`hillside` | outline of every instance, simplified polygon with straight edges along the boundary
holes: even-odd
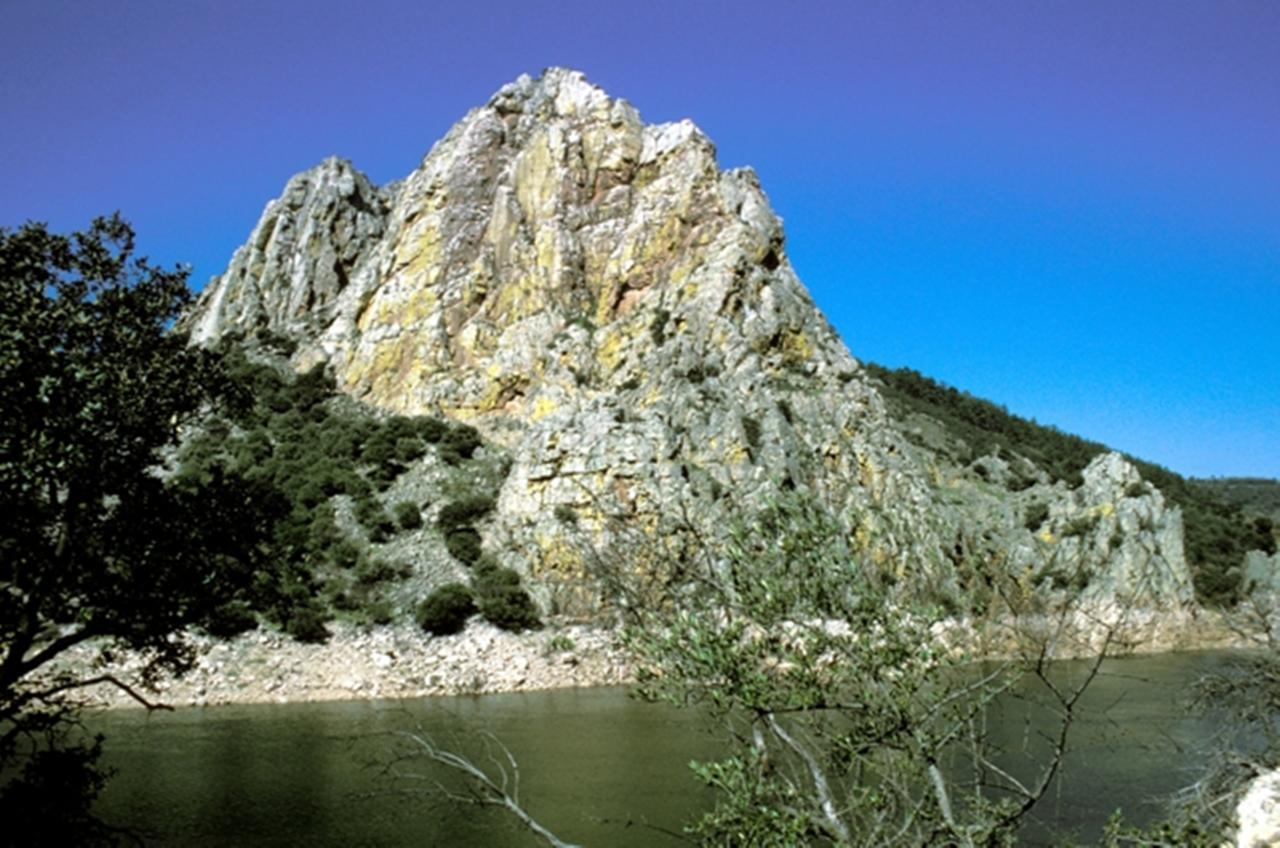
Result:
[[[1218,500],[1237,506],[1245,513],[1252,516],[1269,518],[1273,523],[1280,523],[1280,480],[1261,478],[1225,478],[1195,478],[1191,480],[1195,487],[1208,491]]]
[[[1081,483],[1083,470],[1093,458],[1110,450],[1106,446],[1012,414],[1002,406],[948,386],[908,368],[890,369],[869,362],[866,366],[900,420],[923,415],[939,423],[950,437],[945,450],[956,463],[968,464],[986,454],[1022,457],[1053,480],[1075,487]],[[1273,554],[1276,548],[1270,524],[1253,520],[1269,513],[1280,519],[1280,485],[1277,481],[1225,479],[1208,481],[1185,478],[1159,465],[1126,455],[1126,459],[1183,511],[1188,561],[1192,568],[1198,597],[1205,602],[1229,603],[1235,600],[1239,585],[1240,568],[1246,553],[1254,549]],[[1012,481],[1014,489],[1026,482],[1024,478]]]

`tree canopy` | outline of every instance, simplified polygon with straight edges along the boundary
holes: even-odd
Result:
[[[199,482],[174,479],[163,470],[185,427],[205,411],[238,401],[216,354],[190,346],[172,324],[192,298],[185,269],[163,270],[133,256],[135,234],[118,215],[95,220],[87,230],[66,237],[35,223],[0,232],[0,514],[4,515],[0,538],[0,766],[38,769],[39,762],[56,765],[49,742],[74,714],[76,692],[99,680],[52,670],[51,663],[70,648],[90,640],[140,650],[147,659],[146,672],[181,671],[192,659],[181,629],[203,622],[249,587],[263,566],[261,545],[279,502],[269,487],[221,472]],[[0,784],[0,808],[23,795],[12,781]]]

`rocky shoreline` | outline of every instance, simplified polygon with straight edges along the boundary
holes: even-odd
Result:
[[[152,690],[138,690],[147,698],[171,707],[261,703],[279,703],[488,694],[561,688],[618,685],[631,680],[631,671],[612,629],[580,624],[566,624],[513,634],[476,619],[460,634],[434,637],[409,624],[367,630],[340,623],[331,625],[332,637],[324,644],[303,644],[263,627],[226,641],[193,634],[197,655],[195,667],[181,677],[164,679]],[[135,680],[142,664],[139,657],[123,657],[105,667],[96,661],[97,648],[87,645],[68,653],[60,667],[111,674],[126,682]],[[121,689],[104,682],[89,693],[95,705],[114,709],[142,706]]]
[[[633,681],[634,670],[614,628],[562,621],[538,630],[512,634],[475,617],[462,633],[435,637],[408,623],[366,630],[346,623],[333,623],[331,639],[322,644],[302,644],[276,631],[260,628],[227,641],[197,634],[189,636],[197,655],[195,666],[183,677],[162,679],[153,690],[138,690],[148,699],[172,707],[475,695],[565,688],[622,685]],[[1095,655],[1103,645],[1097,617],[1091,614],[1063,624],[1056,619],[977,625],[971,621],[955,621],[937,631],[940,638],[965,652],[994,657],[1024,654],[1031,639],[1055,638],[1051,658],[1066,659]],[[1245,644],[1216,612],[1182,610],[1174,612],[1127,614],[1126,624],[1107,649],[1115,654],[1144,654],[1240,647]],[[54,670],[112,675],[133,686],[142,667],[141,657],[121,656],[104,666],[96,646],[89,644],[68,652]],[[88,693],[95,705],[110,708],[141,707],[125,690],[104,682]]]

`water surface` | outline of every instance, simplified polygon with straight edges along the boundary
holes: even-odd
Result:
[[[385,763],[395,744],[389,732],[418,729],[451,746],[483,757],[487,732],[502,740],[519,762],[523,798],[532,814],[564,838],[593,846],[657,846],[682,844],[661,829],[676,830],[710,800],[686,767],[691,759],[715,757],[723,745],[704,715],[635,701],[619,688],[405,701],[212,707],[151,714],[124,710],[101,714],[93,723],[107,735],[105,760],[120,771],[101,797],[100,813],[151,833],[153,845],[313,846],[436,845],[526,846],[540,844],[498,810],[466,808],[424,798],[385,794],[392,785],[379,779],[375,762]],[[1181,702],[1190,681],[1222,660],[1222,653],[1195,653],[1108,661],[1088,694],[1072,738],[1072,754],[1024,837],[1029,844],[1046,842],[1054,831],[1090,842],[1118,805],[1140,821],[1159,812],[1158,798],[1193,780],[1213,721],[1187,716]],[[1029,686],[1019,698],[1004,698],[990,713],[988,728],[1008,751],[1003,763],[1024,773],[1043,752],[1041,732],[1053,729],[1047,712],[1034,704],[1038,691]],[[1060,675],[1080,674],[1080,664],[1061,664]],[[440,773],[406,762],[404,769],[434,776]]]

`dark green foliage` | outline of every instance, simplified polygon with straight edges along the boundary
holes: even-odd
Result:
[[[318,609],[309,605],[293,609],[284,624],[284,629],[286,633],[296,640],[305,643],[322,643],[327,641],[330,635],[325,625],[327,617]]]
[[[1085,535],[1093,529],[1097,522],[1096,517],[1087,515],[1077,517],[1068,523],[1061,533],[1062,537],[1077,537]]]
[[[456,465],[472,457],[474,453],[483,443],[477,430],[469,425],[458,424],[450,427],[441,438],[439,444],[440,457],[449,464]]]
[[[522,587],[519,574],[512,569],[493,566],[477,569],[473,581],[478,609],[487,621],[505,630],[519,631],[541,627],[536,605]]]
[[[783,399],[779,399],[776,405],[780,413],[788,424],[794,424],[794,414],[791,406],[787,400]]]
[[[437,519],[437,527],[446,532],[452,529],[473,524],[482,519],[495,508],[496,504],[492,497],[482,496],[475,496],[458,500],[445,505],[441,510]]]
[[[209,617],[203,624],[202,628],[206,633],[219,638],[231,638],[239,634],[256,628],[258,624],[257,618],[248,603],[242,600],[229,602],[214,610]]]
[[[399,579],[408,576],[409,570],[405,565],[394,565],[384,560],[372,558],[364,558],[356,567],[354,573],[355,579],[359,585],[370,586]]]
[[[118,217],[95,220],[89,230],[69,236],[52,234],[43,225],[29,224],[16,231],[0,229],[0,547],[0,782],[6,838],[18,832],[9,813],[15,802],[36,809],[37,798],[14,802],[27,790],[46,795],[45,806],[97,792],[86,758],[48,739],[76,716],[73,680],[40,679],[39,672],[67,649],[95,638],[106,646],[134,648],[148,658],[147,673],[184,670],[190,662],[190,645],[183,635],[187,626],[217,626],[228,603],[254,602],[259,575],[272,579],[278,567],[264,544],[288,503],[268,481],[256,480],[217,461],[217,442],[201,444],[199,471],[165,480],[153,473],[186,428],[209,411],[242,416],[252,405],[215,352],[188,346],[186,336],[169,328],[192,301],[184,270],[164,271],[132,257],[133,231]],[[69,819],[40,823],[51,831],[69,824]],[[22,772],[18,763],[39,764],[40,774]]]
[[[422,416],[414,419],[418,436],[424,441],[430,444],[439,443],[449,429],[445,423],[437,419],[426,416]]]
[[[394,513],[396,522],[402,530],[413,530],[421,527],[423,523],[420,510],[414,502],[403,501],[395,504]]]
[[[446,635],[459,632],[464,628],[468,618],[477,611],[471,590],[462,584],[452,583],[441,587],[433,592],[421,603],[416,612],[416,621],[424,630],[435,635]]]
[[[482,551],[481,537],[474,527],[458,527],[448,531],[445,535],[445,542],[448,552],[461,563],[469,565],[475,562],[480,558]]]
[[[35,848],[64,848],[68,846],[100,848],[127,844],[122,833],[93,816],[92,807],[112,773],[99,764],[102,737],[78,738],[76,734],[57,730],[22,762],[21,769],[0,783],[0,822],[4,822],[5,844]]]
[[[350,540],[344,539],[333,544],[328,550],[326,556],[331,565],[337,568],[348,570],[355,567],[359,562],[362,552],[361,547]]]
[[[657,309],[650,325],[650,332],[654,346],[661,347],[666,341],[665,327],[670,319],[670,312],[665,309]]]
[[[400,507],[394,521],[374,493],[388,489],[409,463],[415,461],[448,431],[447,425],[433,418],[396,416],[380,420],[369,414],[335,411],[332,380],[321,367],[297,376],[248,359],[243,351],[232,348],[224,353],[234,380],[248,400],[238,411],[239,435],[218,422],[184,448],[179,479],[206,480],[214,468],[224,463],[277,487],[285,496],[268,554],[281,564],[281,576],[255,582],[255,591],[268,618],[286,630],[312,639],[321,636],[308,617],[325,615],[323,600],[365,622],[377,620],[364,606],[379,601],[368,588],[403,575],[401,571],[362,557],[361,545],[347,538],[337,523],[331,498],[344,494],[351,498],[355,518],[373,543],[387,542],[400,528],[421,526],[421,516],[409,507]],[[465,453],[474,452],[466,428],[458,445]],[[355,577],[356,587],[348,587],[346,573]]]
[[[323,365],[316,365],[311,370],[299,375],[289,383],[284,393],[293,408],[304,411],[308,410],[333,396],[335,389],[333,380]]]
[[[1024,517],[1024,527],[1033,532],[1043,525],[1049,516],[1049,508],[1047,504],[1043,503],[1037,503],[1029,506],[1026,510]]]
[[[554,509],[553,515],[559,522],[568,526],[576,526],[578,521],[578,516],[576,511],[570,506],[566,504],[558,504]]]
[[[265,328],[257,331],[255,336],[259,343],[281,356],[290,357],[296,352],[297,342],[289,336]]]
[[[761,426],[757,419],[744,415],[740,417],[740,422],[746,439],[753,456],[758,452],[761,446],[761,439],[762,435]]]
[[[357,501],[355,507],[356,518],[369,534],[370,540],[379,543],[384,541],[396,530],[396,525],[378,500],[370,495]]]
[[[1012,414],[1000,406],[939,383],[911,369],[887,369],[868,362],[867,371],[880,382],[885,397],[901,411],[912,411],[933,417],[970,446],[974,456],[995,450],[1028,458],[1055,479],[1079,485],[1083,468],[1107,447]],[[1238,599],[1240,566],[1247,551],[1259,545],[1259,537],[1240,507],[1217,498],[1220,487],[1187,479],[1160,466],[1127,456],[1144,478],[1184,511],[1185,546],[1199,600],[1213,604],[1232,604]]]
[[[1237,507],[1247,515],[1268,517],[1274,522],[1280,522],[1280,480],[1261,478],[1213,478],[1211,479],[1194,479],[1190,481],[1194,486],[1210,493],[1218,500]]]
[[[529,595],[522,588],[505,588],[503,590],[479,597],[479,611],[486,620],[504,630],[519,632],[525,630],[538,628],[542,625],[537,609]]]
[[[421,439],[415,436],[397,438],[395,445],[395,458],[400,464],[408,465],[420,458],[425,452],[425,447]]]
[[[360,459],[365,465],[382,466],[393,462],[396,457],[396,438],[389,429],[384,427],[377,430],[369,437],[363,448]]]
[[[392,623],[395,617],[395,606],[388,598],[379,595],[368,598],[360,607],[358,618],[363,625],[384,625]]]

